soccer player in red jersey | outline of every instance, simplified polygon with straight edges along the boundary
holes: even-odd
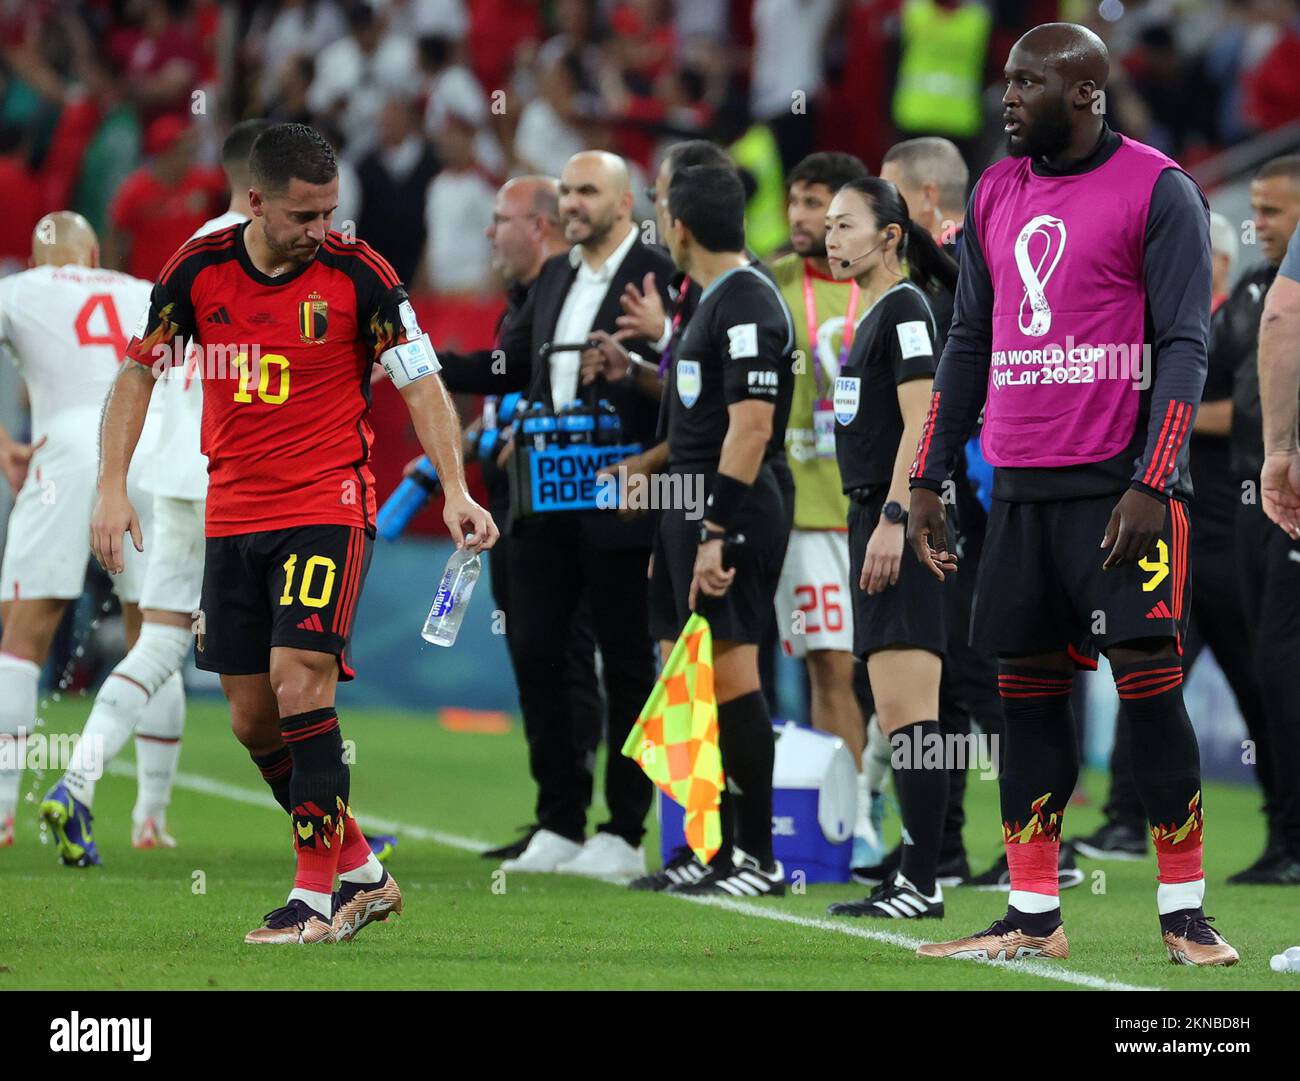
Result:
[[[209,460],[205,566],[197,646],[198,666],[218,673],[231,709],[233,730],[292,819],[298,867],[289,900],[244,939],[250,943],[322,942],[349,939],[368,923],[402,910],[399,887],[373,856],[349,809],[349,772],[334,704],[337,681],[354,678],[346,649],[374,537],[375,494],[368,462],[373,435],[367,420],[373,363],[380,362],[406,401],[422,446],[436,465],[446,491],[444,519],[457,544],[489,549],[499,534],[490,516],[467,493],[461,460],[459,419],[437,373],[440,365],[389,263],[363,242],[330,230],[338,188],[336,160],[327,141],[306,125],[280,124],[263,131],[250,150],[252,219],[184,244],[164,267],[107,402],[102,424],[99,493],[91,528],[93,554],[113,574],[122,570],[125,532],[141,548],[139,521],[126,493],[125,478],[156,378],[163,368],[182,359],[185,338],[197,343],[204,378],[202,448]]]

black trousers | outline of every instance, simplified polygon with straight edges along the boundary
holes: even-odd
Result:
[[[1275,784],[1269,728],[1256,672],[1255,620],[1248,615],[1245,562],[1253,567],[1259,562],[1252,553],[1244,563],[1239,553],[1240,527],[1196,514],[1193,504],[1191,538],[1191,618],[1183,652],[1184,671],[1189,674],[1197,658],[1207,646],[1214,655],[1233,693],[1256,751],[1256,772],[1264,797],[1264,811],[1273,830],[1277,815]],[[1140,831],[1145,829],[1146,818],[1131,769],[1129,734],[1124,723],[1117,724],[1111,759],[1111,787],[1104,811],[1107,821],[1120,822]],[[1257,516],[1285,542],[1285,535],[1259,511]],[[1292,664],[1300,654],[1300,640],[1292,639]],[[1240,546],[1247,549],[1259,543],[1251,538]]]
[[[1265,723],[1249,732],[1257,747],[1266,746],[1267,757],[1257,757],[1257,769],[1272,780],[1268,809],[1273,835],[1284,841],[1292,855],[1300,858],[1300,695],[1296,694],[1295,673],[1300,651],[1300,542],[1292,540],[1266,516],[1258,503],[1239,505],[1237,513],[1237,561],[1246,628],[1255,681],[1262,703]]]
[[[570,632],[570,643],[566,661],[565,688],[569,712],[573,720],[575,742],[584,749],[583,762],[592,762],[605,730],[605,706],[597,676],[595,640],[588,597],[584,594],[580,600]],[[505,616],[505,634],[509,643],[513,615],[510,604],[508,564],[509,537],[503,533],[488,557],[490,585],[496,606]],[[551,803],[555,798],[543,789],[547,779],[533,776],[538,786],[538,806]],[[507,521],[509,511],[507,507],[492,508],[494,520],[500,523]],[[588,772],[586,807],[590,804],[592,786],[590,768]]]
[[[566,689],[576,616],[584,593],[590,600],[591,626],[602,657],[602,675],[608,712],[605,796],[611,818],[599,830],[616,833],[636,848],[641,842],[653,787],[636,762],[619,752],[656,679],[654,657],[648,630],[647,570],[649,553],[646,549],[612,550],[595,547],[584,534],[580,514],[541,515],[518,523],[509,543],[507,559],[511,613],[509,643],[517,678],[533,776],[539,784],[537,815],[540,826],[579,842],[585,834],[586,809],[590,802],[594,756],[582,725],[576,722]]]

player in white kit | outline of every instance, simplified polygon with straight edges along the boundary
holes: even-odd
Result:
[[[102,686],[83,730],[83,738],[99,737],[109,758],[135,733],[138,760],[142,752],[153,757],[154,798],[147,804],[138,801],[133,817],[133,844],[137,847],[175,847],[165,817],[179,756],[179,729],[174,743],[161,743],[149,729],[148,720],[159,688],[178,680],[196,630],[205,552],[205,507],[208,483],[206,457],[200,449],[202,398],[198,356],[191,353],[184,364],[167,368],[150,405],[161,412],[157,445],[140,483],[152,497],[134,506],[152,506],[152,542],[148,545],[140,605],[143,621],[139,640]],[[223,143],[221,156],[232,194],[228,212],[205,223],[190,239],[212,233],[250,218],[248,156],[254,139],[270,123],[251,119],[234,126]],[[41,804],[61,842],[66,863],[82,844],[57,828],[56,818],[74,818],[82,807],[88,814],[93,802],[95,781],[81,770],[72,767]]]
[[[43,218],[33,234],[33,268],[0,280],[0,333],[26,382],[31,408],[32,445],[25,448],[2,436],[9,480],[21,483],[9,522],[0,579],[0,610],[4,631],[0,646],[0,740],[8,743],[0,760],[0,846],[13,843],[13,825],[27,743],[21,738],[35,730],[39,675],[67,604],[82,593],[88,559],[90,517],[95,498],[98,460],[97,429],[103,403],[121,363],[131,327],[148,307],[152,283],[98,267],[98,244],[92,227],[79,215],[61,211]],[[114,577],[129,642],[135,641],[140,623],[138,608],[145,561],[139,552],[130,551],[123,574]],[[178,681],[153,698],[145,719],[146,730],[169,731],[183,710],[183,694]],[[157,417],[151,412],[141,437],[151,449],[139,458],[142,467],[156,453]],[[150,518],[141,518],[142,531],[152,533]],[[138,487],[138,472],[129,481]]]

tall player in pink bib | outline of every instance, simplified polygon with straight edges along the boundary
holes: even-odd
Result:
[[[939,578],[956,570],[939,493],[953,459],[983,411],[982,450],[995,469],[992,512],[977,587],[971,639],[999,655],[999,684],[1007,725],[1000,803],[1011,886],[1007,915],[973,937],[920,947],[922,956],[1003,958],[1068,956],[1059,902],[1057,868],[1062,819],[1080,769],[1069,703],[1074,667],[1092,647],[1107,653],[1133,744],[1134,774],[1154,839],[1158,863],[1157,907],[1164,946],[1175,964],[1232,965],[1239,956],[1204,915],[1203,816],[1198,745],[1183,702],[1181,648],[1188,605],[1188,437],[1206,376],[1211,279],[1208,208],[1196,184],[1169,157],[1110,130],[1104,119],[1109,58],[1101,40],[1084,27],[1055,22],[1034,28],[1013,45],[1005,68],[1004,121],[1011,156],[986,170],[970,197],[955,312],[912,471],[909,537],[918,556]]]

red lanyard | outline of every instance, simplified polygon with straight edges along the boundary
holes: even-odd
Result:
[[[804,264],[803,286],[810,357],[813,366],[818,398],[825,398],[827,388],[823,385],[826,378],[818,352],[818,329],[820,325],[817,319],[816,304],[811,275],[806,260]],[[842,342],[838,360],[838,369],[842,369],[851,347],[855,326],[855,319],[860,296],[860,289],[857,281],[852,281],[849,304],[842,334]]]
[[[691,285],[689,276],[684,276],[678,290],[678,300],[675,313],[672,318],[669,334],[669,339],[665,347],[660,361],[658,374],[660,378],[664,378],[671,363],[675,339],[682,321],[687,295]]]

